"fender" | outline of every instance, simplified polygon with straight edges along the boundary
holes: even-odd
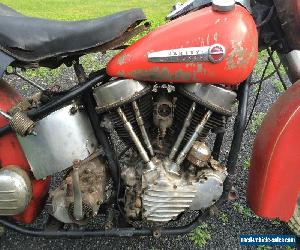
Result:
[[[300,81],[298,81],[283,94],[271,108],[265,118],[255,140],[248,183],[247,198],[249,204],[252,210],[259,216],[271,219],[279,219],[283,221],[288,221],[292,216],[294,212],[300,190]]]

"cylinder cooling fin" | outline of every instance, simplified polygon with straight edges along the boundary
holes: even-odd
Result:
[[[152,96],[148,94],[143,96],[139,99],[136,101],[138,106],[140,110],[141,115],[145,121],[149,121],[153,120],[153,115],[152,111],[153,105],[153,101]],[[131,143],[131,139],[127,131],[124,127],[123,121],[122,121],[120,117],[116,111],[110,111],[109,113],[109,117],[115,128],[118,134],[118,135],[124,142]],[[133,106],[129,104],[122,106],[122,109],[127,118],[127,119],[131,124],[136,134],[140,137],[142,136],[135,115]],[[149,131],[151,128],[151,123],[147,122],[145,125],[146,130]]]
[[[123,158],[121,174],[126,190],[124,197],[124,210],[127,216],[131,220],[142,218],[148,221],[162,223],[175,219],[183,212],[188,209],[197,210],[205,209],[211,206],[221,197],[223,190],[223,183],[227,176],[227,171],[221,164],[213,159],[210,148],[205,141],[211,131],[217,133],[224,128],[228,118],[231,114],[231,108],[237,97],[236,93],[221,86],[196,84],[185,84],[174,87],[173,85],[161,84],[152,85],[134,80],[118,79],[99,87],[94,90],[94,94],[97,105],[97,111],[107,118],[103,124],[111,128],[110,123],[124,143],[133,147],[136,153]]]
[[[181,94],[189,98],[197,103],[202,105],[207,108],[219,114],[223,115],[228,116],[232,115],[232,111],[231,108],[236,99],[237,95],[234,91],[221,87],[215,85],[211,85],[196,83],[198,84],[187,84],[180,87],[178,89]]]
[[[117,79],[119,80],[111,81],[104,85],[99,87],[94,91],[94,95],[97,105],[96,109],[98,113],[107,113],[109,118],[118,134],[121,139],[128,144],[133,144],[131,138],[128,133],[124,126],[123,122],[116,110],[116,108],[121,107],[128,121],[132,126],[135,133],[140,137],[142,136],[135,113],[134,107],[132,104],[135,100],[138,107],[141,115],[144,121],[152,121],[153,119],[153,99],[151,93],[151,87],[144,83],[138,81],[126,79]],[[151,123],[145,122],[145,129],[149,130],[151,126]]]
[[[182,127],[185,119],[194,101],[179,93],[178,96],[173,124],[169,131],[171,138],[178,134]],[[199,137],[200,141],[206,138],[210,130],[218,129],[219,128],[223,128],[226,122],[226,118],[222,115],[217,113],[213,113],[209,119]],[[195,112],[194,113],[190,125],[187,129],[184,139],[185,142],[189,140],[193,133],[195,129],[205,114],[208,109],[199,104],[196,104]]]

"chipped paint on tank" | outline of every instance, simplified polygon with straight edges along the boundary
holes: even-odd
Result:
[[[216,32],[214,35],[214,41],[217,42],[219,37],[218,33]]]
[[[120,66],[127,64],[126,63],[126,58],[129,56],[126,54],[124,54],[120,56],[117,61]]]
[[[126,78],[126,74],[125,71],[119,71],[118,74],[118,76],[122,78]]]
[[[165,79],[169,81],[172,81],[173,79],[173,74],[169,72],[168,68],[162,68],[162,69],[159,67],[154,67],[148,70],[139,69],[132,72],[131,72],[130,76],[134,79],[142,79],[150,81],[160,81],[161,79]]]
[[[191,73],[183,70],[182,68],[174,73],[170,72],[167,68],[160,69],[159,67],[155,67],[149,70],[144,70],[140,69],[132,72],[130,75],[130,77],[138,79],[142,79],[150,81],[159,81],[162,79],[166,79],[171,82],[173,81],[180,82],[180,81],[185,82],[191,80]]]
[[[185,66],[187,68],[191,67],[195,67],[196,65],[196,63],[186,63]]]
[[[207,37],[207,45],[211,44],[210,43],[210,34],[208,34]]]
[[[181,68],[180,70],[178,70],[175,74],[175,78],[173,79],[181,81],[182,79],[182,81],[186,81],[190,80],[191,76],[191,73],[183,71]]]
[[[208,72],[207,71],[204,67],[203,64],[194,64],[195,71],[194,71],[192,80],[195,82],[197,82],[198,79],[202,77],[200,76],[206,76]]]
[[[207,74],[207,70],[204,68],[203,64],[198,64],[197,67],[196,73],[197,72],[198,73],[202,73],[200,74],[206,75]]]
[[[226,61],[226,68],[230,70],[234,69],[238,67],[242,61],[244,57],[244,50],[242,46],[238,43],[233,42],[233,47],[231,52],[228,57]]]
[[[232,70],[238,68],[245,68],[253,58],[255,55],[255,51],[253,47],[250,51],[242,46],[240,42],[232,42],[232,50],[228,57],[226,61],[226,67],[228,70]]]

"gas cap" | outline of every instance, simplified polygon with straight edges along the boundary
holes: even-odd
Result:
[[[228,12],[233,10],[235,6],[235,0],[213,0],[212,2],[212,6],[214,11],[224,12]]]

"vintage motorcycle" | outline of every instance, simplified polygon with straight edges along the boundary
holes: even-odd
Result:
[[[299,53],[300,45],[300,3],[296,0],[241,1],[227,0],[190,0],[185,3],[176,5],[168,17],[168,22],[130,46],[124,45],[132,38],[150,27],[141,9],[133,9],[94,20],[73,22],[53,21],[25,16],[0,3],[0,75],[8,74],[7,67],[12,66],[12,73],[26,80],[39,89],[39,93],[29,98],[22,98],[18,92],[2,79],[0,83],[0,217],[0,225],[27,235],[47,237],[144,236],[188,233],[216,208],[229,199],[237,198],[233,186],[236,175],[236,165],[246,124],[251,73],[256,63],[259,49],[268,48],[279,53],[292,81],[298,80],[300,75]],[[300,82],[292,85],[279,99],[269,112],[256,139],[251,166],[247,201],[258,216],[286,221],[296,234],[300,235],[300,219],[298,197],[300,189],[299,167],[300,119]],[[47,89],[25,78],[18,70],[42,67],[56,68],[63,64],[74,68],[79,83],[66,91],[54,86]],[[79,61],[80,56],[95,52],[105,52],[113,49],[123,49],[120,53],[113,57],[105,69],[87,75]],[[219,159],[228,119],[233,115],[232,107],[238,100],[238,112],[235,122],[231,147],[225,166]],[[37,217],[42,210],[47,212],[47,220],[42,228],[28,227]],[[180,226],[176,224],[187,211],[195,211],[195,220],[188,225]],[[93,230],[86,226],[90,221],[98,218],[103,218],[103,225]],[[60,179],[59,185],[50,182],[52,176]]]

